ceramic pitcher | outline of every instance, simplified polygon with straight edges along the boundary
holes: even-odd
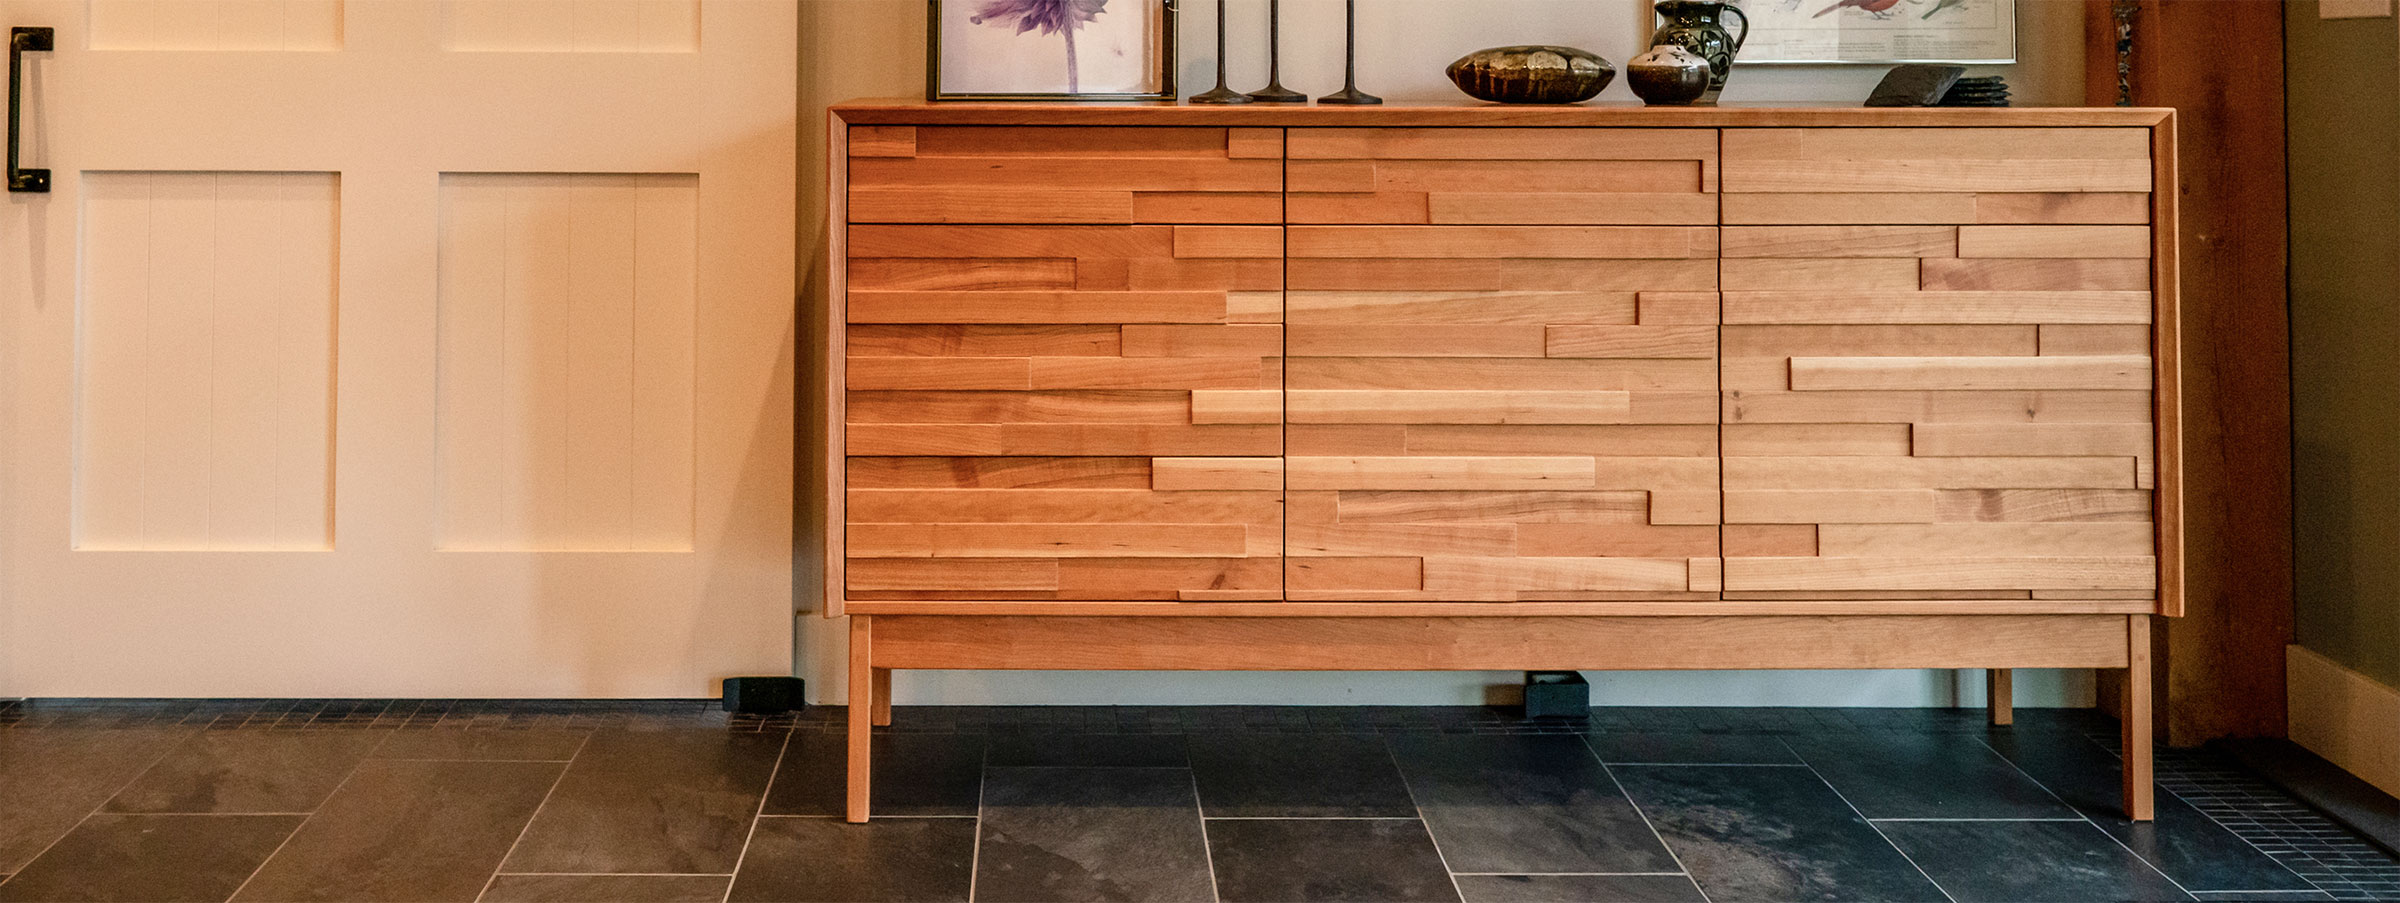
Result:
[[[1746,15],[1732,3],[1713,0],[1662,0],[1655,4],[1655,13],[1662,21],[1650,43],[1652,47],[1670,44],[1680,46],[1706,60],[1711,68],[1709,87],[1697,102],[1704,104],[1714,103],[1728,79],[1733,60],[1747,36],[1748,25]],[[1739,20],[1740,33],[1729,33],[1721,19],[1727,13]]]

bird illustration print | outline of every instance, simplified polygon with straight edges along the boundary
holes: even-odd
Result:
[[[1889,19],[1893,15],[1892,8],[1898,4],[1900,0],[1841,0],[1815,14],[1812,18],[1819,18],[1844,8],[1855,8],[1865,12],[1877,19]]]
[[[1929,19],[1941,11],[1964,5],[1965,0],[1937,0],[1932,9],[1926,12],[1920,19]]]
[[[1040,27],[1042,35],[1063,34],[1066,47],[1068,93],[1079,92],[1075,32],[1085,23],[1095,20],[1109,0],[985,0],[969,21],[974,24],[990,24],[1001,27],[1013,26],[1018,35]]]

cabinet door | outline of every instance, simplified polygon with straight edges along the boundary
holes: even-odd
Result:
[[[853,159],[853,200],[866,193],[847,233],[846,589],[848,599],[1094,600],[1275,599],[1282,595],[1281,227],[1171,223],[1178,219],[1241,221],[1250,189],[1280,190],[1277,160],[1239,160],[1224,129],[953,129],[914,131],[913,158]],[[898,153],[897,138],[852,143],[859,153]],[[1017,223],[887,222],[921,214],[925,220],[1022,219]],[[1177,168],[1150,164],[1169,158],[1196,172],[1164,182]]]
[[[1714,597],[1718,576],[1714,228],[1678,226],[1294,226],[1288,228],[1287,488],[1289,495],[1287,593],[1294,600],[1490,601]]]
[[[1724,299],[1725,589],[1728,597],[2147,599],[2155,591],[2150,137],[2147,129],[1860,129],[1727,129],[1724,141]]]

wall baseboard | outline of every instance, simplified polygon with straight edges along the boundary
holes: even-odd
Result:
[[[2387,686],[2300,645],[2287,646],[2289,738],[2387,793],[2400,796],[2400,690]]]

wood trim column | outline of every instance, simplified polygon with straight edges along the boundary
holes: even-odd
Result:
[[[2281,736],[2285,729],[2284,655],[2293,627],[2292,507],[2282,4],[2139,0],[2135,11],[2130,74],[2132,105],[2177,107],[2181,133],[2179,185],[2157,187],[2175,193],[2180,205],[2186,581],[2186,612],[2157,631],[2163,736],[2174,746],[2192,745],[2217,737]],[[2117,27],[2112,0],[2087,3],[2087,103],[2102,107],[2118,102]]]

